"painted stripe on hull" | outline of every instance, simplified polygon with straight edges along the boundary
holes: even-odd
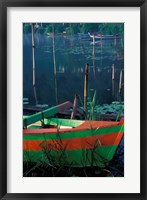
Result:
[[[106,167],[104,166],[112,159],[117,147],[117,145],[113,145],[115,146],[103,146],[93,149],[86,149],[74,150],[54,151],[55,150],[47,151],[23,151],[23,153],[24,161],[28,161],[35,162],[42,161],[47,163],[50,164],[54,163],[54,165],[56,164],[60,166],[64,165],[67,166],[80,167],[89,166],[93,165],[94,166]],[[108,153],[111,152],[111,154]]]
[[[81,138],[68,139],[64,140],[60,140],[60,138],[57,139],[59,140],[46,140],[46,138],[43,139],[45,140],[24,140],[23,143],[23,149],[26,150],[33,150],[38,151],[43,149],[44,148],[55,150],[64,150],[62,149],[71,150],[76,150],[84,148],[88,149],[97,147],[98,146],[107,146],[118,145],[123,135],[123,132],[118,132],[120,133],[114,133],[107,135],[106,134],[104,135],[93,136]],[[119,138],[118,136],[119,134]]]
[[[31,131],[34,129],[28,131],[27,134],[25,129],[23,132],[23,140],[44,140],[44,139],[48,140],[53,139],[55,140],[59,138],[60,135],[60,139],[80,138],[85,137],[94,136],[103,134],[107,134],[116,133],[120,131],[123,132],[124,130],[124,126],[114,126],[112,127],[102,128],[96,129],[86,130],[78,132],[74,132],[74,129],[66,131],[67,132],[59,132],[59,134],[57,134],[57,130],[56,129],[54,133],[48,133],[49,130],[45,129],[41,130],[41,134],[39,131],[39,135],[37,132],[39,129],[34,130],[33,134]]]
[[[23,130],[24,134],[40,134],[45,133],[56,134],[57,132],[57,131],[61,133],[72,132],[79,132],[83,131],[92,130],[98,129],[103,130],[107,132],[107,129],[112,128],[119,127],[123,125],[116,122],[113,122],[113,125],[111,121],[111,123],[102,121],[103,122],[99,121],[98,122],[96,121],[87,121],[82,124],[74,128],[60,128],[61,125],[65,125],[64,124],[60,124],[58,128],[57,127],[55,128],[41,128],[36,130],[32,129],[28,128],[30,129],[25,129]]]

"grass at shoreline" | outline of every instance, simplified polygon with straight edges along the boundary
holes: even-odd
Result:
[[[23,162],[23,177],[123,177],[124,175],[124,150],[123,139],[121,143],[121,144],[118,148],[112,160],[113,161],[110,161],[107,167],[102,168],[93,166],[89,167],[77,167],[67,166],[69,167],[62,165],[63,166],[55,165],[50,165],[44,162],[32,163],[34,162]]]

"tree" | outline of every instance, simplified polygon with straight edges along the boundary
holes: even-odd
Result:
[[[99,30],[99,23],[82,23],[81,26],[81,30],[80,28],[81,32],[82,33],[94,32],[98,32]]]
[[[31,33],[31,24],[29,23],[23,23],[23,32],[26,33]]]
[[[99,27],[100,33],[105,34],[109,34],[112,35],[110,34],[114,35],[116,34],[123,35],[124,33],[124,24],[122,23],[103,23],[102,25],[101,23]]]

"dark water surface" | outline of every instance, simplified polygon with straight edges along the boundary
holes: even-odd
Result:
[[[92,97],[96,89],[96,104],[110,104],[114,101],[121,100],[118,91],[119,87],[120,70],[124,68],[124,50],[123,39],[119,38],[116,40],[112,39],[108,40],[98,41],[94,46],[92,43],[92,39],[89,37],[83,39],[78,37],[77,35],[72,36],[55,36],[55,47],[56,61],[57,77],[58,103],[62,103],[66,101],[70,101],[73,102],[75,94],[79,94],[83,102],[85,64],[89,63],[89,95]],[[47,104],[50,106],[56,105],[55,94],[54,68],[53,57],[53,47],[52,38],[44,35],[35,34],[35,43],[36,89],[38,104]],[[33,88],[32,52],[32,38],[31,34],[23,34],[23,97],[29,98],[29,104],[35,104],[35,100]],[[109,169],[114,176],[124,176],[124,137],[119,146],[113,159],[110,164]],[[115,80],[112,82],[112,64],[115,64]],[[121,99],[123,102],[123,95],[124,91],[123,89]],[[122,81],[124,83],[124,76]]]
[[[76,94],[80,95],[80,96],[83,101],[84,82],[84,78],[85,66],[87,62],[89,65],[89,95],[92,97],[95,90],[97,91],[96,102],[98,104],[110,103],[119,99],[118,93],[120,70],[124,68],[124,60],[123,39],[120,38],[115,41],[114,39],[108,40],[98,41],[94,46],[92,43],[92,39],[87,37],[86,39],[82,39],[75,35],[73,36],[55,36],[55,51],[56,57],[57,79],[58,99],[58,103],[61,103],[69,100],[69,101],[73,102],[74,96]],[[35,36],[35,48],[36,82],[36,90],[38,102],[40,104],[47,104],[51,106],[56,104],[55,97],[54,74],[53,51],[52,38],[44,35],[40,35],[36,33]],[[31,34],[24,34],[23,37],[23,89],[24,95],[22,96],[29,98],[30,104],[35,104],[35,101],[32,83],[32,39]],[[112,64],[116,65],[115,66],[115,80],[112,84]],[[122,98],[123,101],[123,95]]]

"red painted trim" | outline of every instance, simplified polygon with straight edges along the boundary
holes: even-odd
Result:
[[[121,118],[120,123],[120,125],[123,125],[124,123],[124,118]]]
[[[42,149],[44,145],[48,145],[48,149],[57,150],[74,150],[83,149],[81,148],[89,149],[100,146],[107,146],[118,145],[124,133],[122,132],[117,132],[119,133],[105,134],[96,136],[92,136],[83,138],[78,138],[62,140],[49,140],[45,141],[39,140],[24,140],[23,143],[23,150],[32,150],[37,151],[42,150]]]
[[[73,104],[71,102],[67,101],[68,102],[65,102],[56,106],[59,112],[61,112],[65,111],[65,109],[72,107],[73,107]]]

